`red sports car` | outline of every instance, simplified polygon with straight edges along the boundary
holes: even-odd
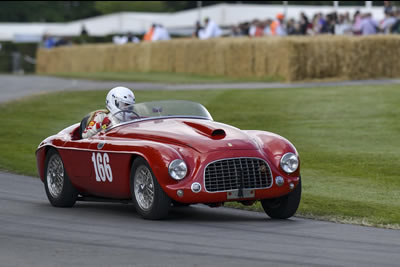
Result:
[[[128,115],[129,119],[87,139],[82,139],[81,134],[84,122],[75,124],[48,138],[41,142],[36,152],[38,171],[51,204],[58,207],[71,207],[78,201],[104,201],[133,202],[138,213],[145,219],[160,219],[166,217],[172,205],[186,205],[201,203],[214,207],[222,205],[226,202],[235,201],[248,205],[260,200],[265,211],[270,217],[284,219],[292,216],[297,211],[301,196],[300,161],[295,147],[286,139],[270,132],[253,130],[241,130],[232,126],[214,121],[204,106],[193,102],[192,101],[158,101],[135,104],[133,112]]]

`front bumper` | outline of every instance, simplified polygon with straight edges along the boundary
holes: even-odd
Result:
[[[300,174],[299,170],[292,174],[287,174],[285,173],[267,159],[266,156],[255,150],[251,151],[239,150],[238,151],[222,153],[212,153],[207,155],[200,159],[202,164],[198,169],[194,170],[192,177],[187,177],[179,182],[165,185],[164,190],[172,199],[179,202],[191,204],[198,203],[215,203],[235,201],[247,201],[274,198],[289,194],[298,185],[300,178]],[[249,188],[237,189],[214,192],[207,191],[205,185],[205,168],[212,162],[219,161],[222,159],[230,159],[233,158],[257,158],[267,163],[271,173],[273,183],[264,188]],[[278,185],[275,180],[278,176],[282,177],[284,182]],[[193,188],[198,189],[198,185],[202,186],[200,190],[193,190]],[[193,185],[197,183],[197,187]]]

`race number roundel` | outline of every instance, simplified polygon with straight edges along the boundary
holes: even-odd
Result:
[[[92,160],[96,177],[96,181],[99,182],[106,182],[107,180],[111,183],[113,179],[111,165],[110,167],[109,160],[110,162],[109,157],[107,153],[97,153],[93,152],[92,155]]]

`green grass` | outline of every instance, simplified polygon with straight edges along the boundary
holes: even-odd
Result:
[[[58,73],[54,74],[54,76],[66,78],[78,78],[96,80],[119,81],[148,82],[177,84],[194,83],[215,83],[238,82],[282,82],[284,78],[276,77],[250,78],[233,78],[218,76],[213,76],[190,74],[174,73],[152,72],[99,72],[91,73],[83,72],[81,73]]]
[[[284,89],[248,90],[167,91],[135,91],[138,102],[165,99],[185,99],[200,102],[208,108],[215,120],[231,124],[242,129],[257,129],[275,132],[289,139],[297,148],[301,157],[303,185],[303,197],[299,211],[300,215],[362,224],[395,228],[400,229],[400,107],[400,85],[388,85],[386,86],[370,86]],[[35,150],[40,141],[73,123],[78,122],[89,111],[103,107],[106,91],[68,92],[41,95],[0,105],[0,111],[5,119],[0,134],[0,169],[30,175],[36,175]],[[261,208],[256,205],[253,209]]]

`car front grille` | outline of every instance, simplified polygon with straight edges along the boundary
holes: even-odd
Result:
[[[272,176],[271,171],[267,163],[263,160],[256,158],[234,158],[230,159],[225,159],[216,161],[211,163],[206,167],[204,179],[205,179],[205,187],[208,192],[214,192],[234,190],[242,188],[243,189],[267,188],[272,186]]]

